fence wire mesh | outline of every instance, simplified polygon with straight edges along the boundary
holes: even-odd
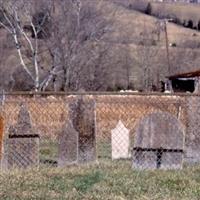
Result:
[[[64,167],[70,165],[86,163],[120,163],[124,162],[132,168],[137,170],[150,169],[182,169],[185,164],[196,163],[200,162],[199,155],[200,149],[199,144],[200,136],[199,132],[200,110],[199,96],[185,95],[171,95],[157,94],[151,95],[129,94],[111,95],[99,94],[91,95],[75,94],[77,95],[48,96],[6,95],[0,107],[0,142],[1,148],[0,157],[2,169],[42,167]]]

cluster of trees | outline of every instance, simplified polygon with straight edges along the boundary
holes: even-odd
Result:
[[[118,25],[117,17],[121,11],[113,9],[107,9],[110,1],[72,0],[6,0],[0,0],[0,88],[13,91],[20,90],[27,90],[44,91],[48,90],[59,91],[77,91],[81,90],[92,91],[119,90],[123,89],[141,90],[145,91],[158,90],[162,80],[169,73],[170,67],[175,69],[184,64],[183,61],[188,63],[186,56],[181,60],[183,53],[171,52],[171,56],[169,56],[168,42],[166,26],[163,20],[145,21],[145,16],[143,21],[136,27],[126,32],[125,27],[122,34],[118,29],[115,29]],[[120,4],[121,0],[110,0]],[[163,35],[166,42],[163,47]],[[131,0],[123,1],[129,4]],[[148,7],[148,13],[152,9]]]
[[[155,83],[153,83],[155,67],[152,67],[159,49],[152,50],[152,47],[159,38],[160,31],[156,25],[154,30],[155,34],[148,30],[144,21],[144,29],[141,34],[141,40],[136,42],[137,48],[135,48],[134,57],[130,51],[129,41],[125,42],[126,38],[125,36],[115,44],[109,42],[106,38],[113,30],[113,20],[117,11],[115,10],[108,14],[103,13],[105,9],[105,2],[101,1],[73,0],[51,0],[47,1],[43,0],[7,0],[9,1],[0,0],[0,33],[4,32],[7,35],[6,48],[1,48],[0,54],[3,53],[5,58],[11,54],[15,55],[17,68],[13,71],[9,69],[5,73],[7,67],[2,58],[0,62],[2,71],[0,84],[7,83],[7,89],[12,90],[28,90],[43,91],[47,90],[62,91],[66,91],[91,90],[89,91],[130,89],[151,90]],[[141,86],[137,87],[132,79],[137,80]]]
[[[29,87],[24,87],[19,81],[15,79],[15,73],[11,74],[12,86],[17,89],[33,89],[36,91],[43,91],[50,88],[56,91],[61,90],[97,90],[104,89],[104,82],[106,79],[106,70],[101,63],[106,59],[106,55],[109,50],[109,46],[105,43],[101,42],[105,34],[109,33],[112,23],[111,18],[105,18],[102,13],[102,2],[96,2],[77,0],[51,0],[47,1],[35,0],[7,0],[9,1],[0,0],[0,28],[4,30],[12,41],[20,63],[19,69],[17,71],[17,77],[22,73],[24,83],[27,78]],[[48,60],[48,66],[45,67],[41,64],[43,59]],[[20,84],[17,87],[17,81]]]
[[[184,27],[197,30],[200,30],[200,22],[198,12],[197,13],[195,9],[194,12],[191,7],[186,7],[190,4],[185,4],[185,9],[182,8],[172,3],[171,6],[168,2],[167,5],[165,2],[161,3],[151,2],[144,0],[139,1],[135,0],[127,0],[125,1],[124,2],[124,6],[125,5],[131,9],[137,10],[146,14],[154,16],[160,19],[169,19],[175,23]],[[172,7],[177,7],[178,8],[174,8]]]

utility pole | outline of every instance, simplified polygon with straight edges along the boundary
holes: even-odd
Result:
[[[170,59],[169,50],[169,44],[168,33],[167,26],[168,20],[166,19],[164,19],[164,28],[165,36],[166,50],[167,57],[168,69],[168,75],[172,74],[171,73]]]
[[[165,19],[161,21],[161,23],[163,27],[163,29],[165,33],[165,38],[166,54],[167,58],[168,72],[168,76],[172,75],[171,74],[171,66],[170,61],[169,46],[169,41],[168,34],[167,25],[168,21],[169,20]],[[172,84],[170,80],[167,80],[165,83],[165,90],[173,91],[172,86]]]

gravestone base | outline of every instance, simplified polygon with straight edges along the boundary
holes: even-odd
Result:
[[[35,137],[27,136],[29,137],[22,136],[24,137],[16,136],[16,137],[12,135],[13,136],[9,138],[7,142],[7,168],[9,169],[14,168],[18,168],[37,167],[39,164],[39,136],[33,136]]]
[[[95,150],[95,142],[94,138],[89,138],[81,136],[83,137],[79,138],[79,155],[78,159],[79,163],[90,162],[95,160],[96,159]]]
[[[171,150],[170,152],[164,151],[155,150],[151,150],[149,151],[134,151],[133,154],[133,162],[132,167],[136,169],[142,169],[140,170],[149,169],[151,170],[156,169],[172,170],[175,169],[182,169],[183,153],[182,151],[178,152]]]
[[[175,169],[173,170],[178,169],[182,169],[183,159],[183,153],[179,152],[172,152],[174,153],[168,152],[164,152],[162,156],[162,163],[160,167],[160,169],[164,169],[167,170],[169,169],[171,170]]]
[[[134,152],[133,164],[132,165],[133,168],[142,170],[147,169],[157,169],[156,160],[157,158],[155,153],[153,152]]]
[[[193,165],[200,164],[200,150],[196,148],[193,148],[192,145],[189,147],[187,147],[186,154],[184,158],[184,162],[190,165]]]

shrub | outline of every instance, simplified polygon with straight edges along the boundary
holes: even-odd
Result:
[[[152,13],[152,7],[150,2],[149,2],[146,9],[145,14],[151,15]]]

